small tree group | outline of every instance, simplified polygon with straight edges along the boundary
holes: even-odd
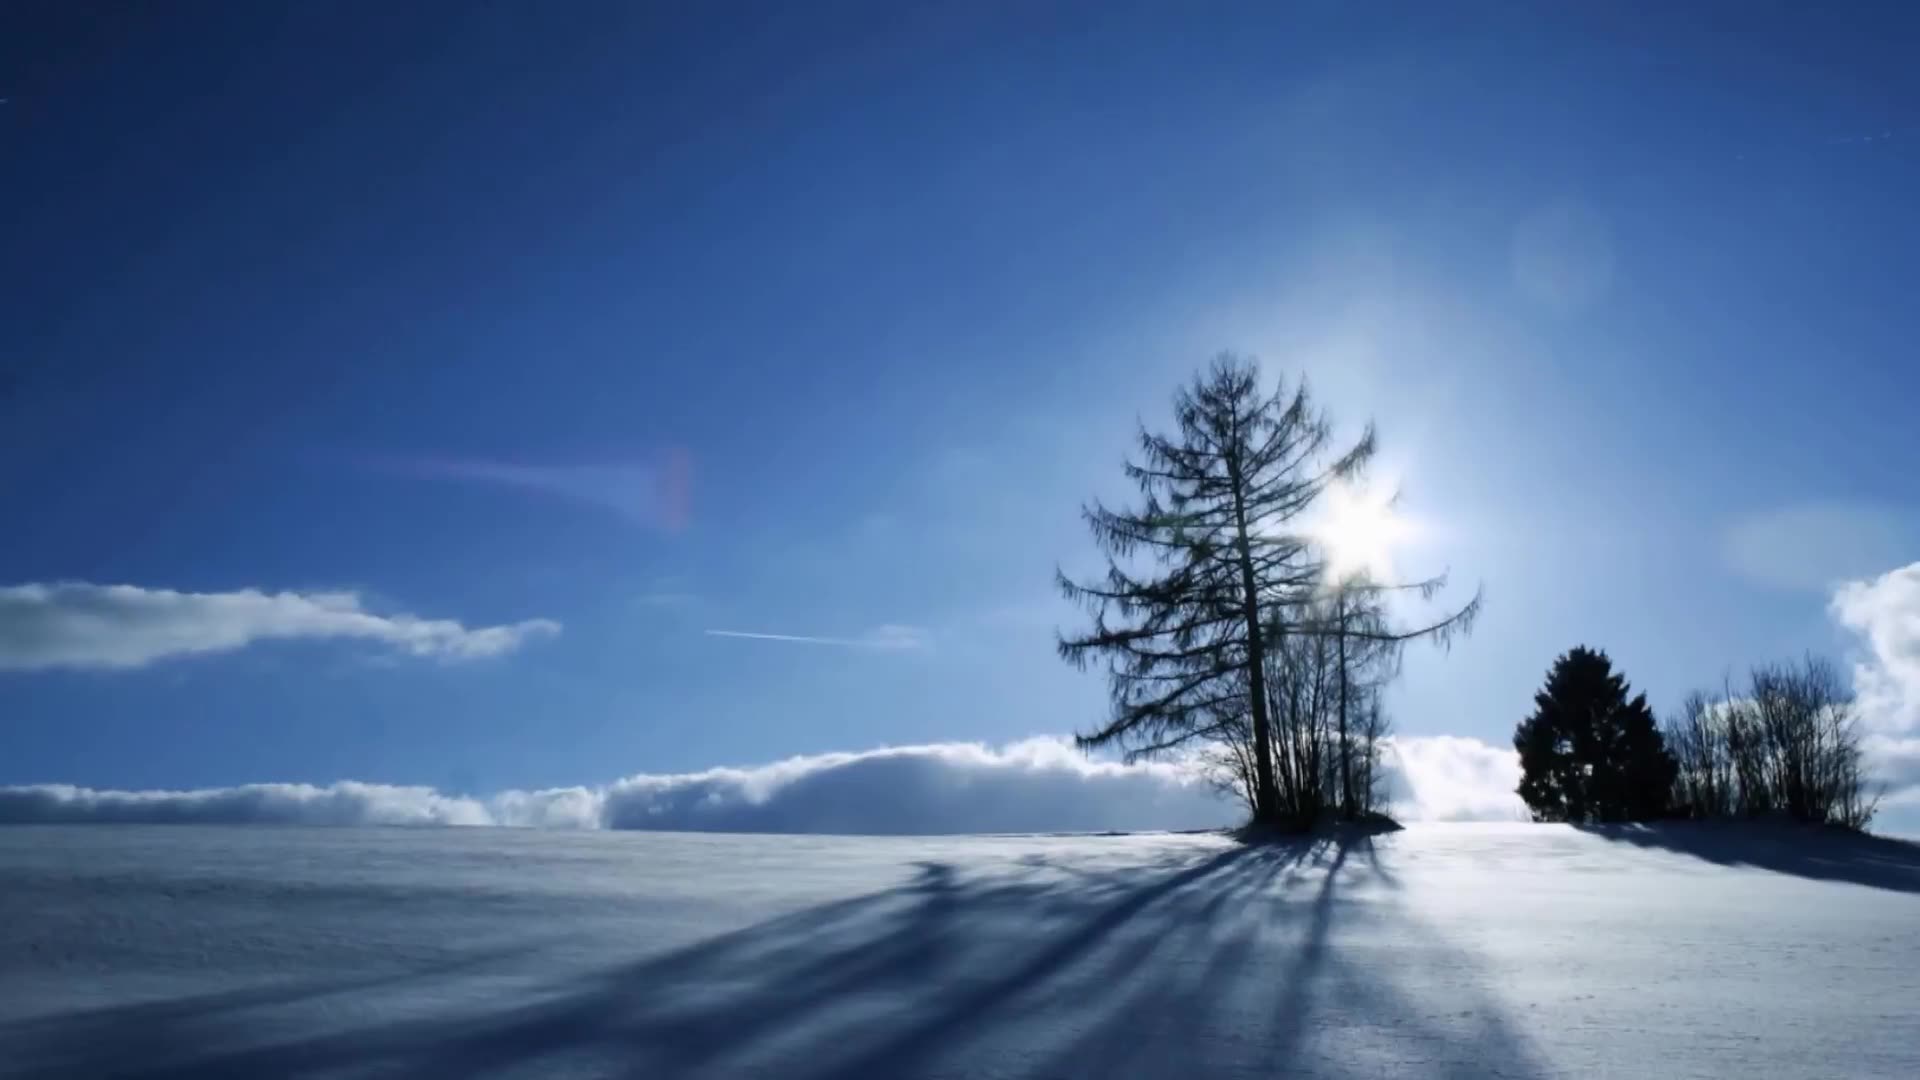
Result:
[[[1314,623],[1333,626],[1334,634],[1276,632],[1265,679],[1272,721],[1270,754],[1281,818],[1295,822],[1310,822],[1331,811],[1351,820],[1384,811],[1382,756],[1391,725],[1381,700],[1386,685],[1398,672],[1401,643],[1388,634],[1378,588],[1357,577],[1336,584],[1307,617]],[[1200,757],[1216,787],[1256,808],[1258,754],[1251,725],[1244,714],[1227,716],[1216,739]]]
[[[1852,702],[1831,662],[1816,658],[1755,668],[1739,694],[1730,684],[1720,699],[1694,692],[1661,731],[1642,695],[1633,695],[1604,652],[1578,647],[1556,659],[1532,715],[1520,723],[1513,738],[1523,773],[1518,791],[1536,820],[1582,823],[1644,821],[1665,817],[1740,818],[1779,814],[1803,822],[1864,829],[1877,803],[1868,790]]]
[[[1543,689],[1535,696],[1535,713],[1520,724],[1513,739],[1524,774],[1518,791],[1538,821],[1593,822],[1647,821],[1665,815],[1677,770],[1643,694],[1628,698],[1629,687],[1604,652],[1578,647],[1556,659]]]
[[[1771,664],[1754,668],[1739,695],[1730,684],[1718,700],[1703,692],[1688,694],[1678,715],[1668,722],[1666,739],[1677,764],[1674,810],[1681,817],[1718,818],[1784,814],[1796,820],[1860,829],[1870,821],[1878,804],[1866,781],[1853,703],[1832,663],[1810,655],[1797,664]]]

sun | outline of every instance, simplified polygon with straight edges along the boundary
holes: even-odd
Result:
[[[1326,490],[1323,514],[1310,532],[1326,552],[1328,578],[1339,580],[1355,575],[1365,575],[1380,581],[1389,580],[1393,573],[1393,550],[1412,537],[1412,523],[1395,511],[1393,496],[1345,484],[1338,484]]]

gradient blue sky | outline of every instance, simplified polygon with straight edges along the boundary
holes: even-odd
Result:
[[[1052,567],[1090,564],[1077,503],[1114,492],[1135,416],[1160,424],[1172,387],[1221,348],[1257,353],[1272,372],[1305,373],[1341,422],[1379,421],[1383,464],[1422,529],[1400,562],[1487,588],[1482,626],[1448,655],[1414,654],[1392,706],[1402,731],[1507,740],[1553,656],[1578,642],[1605,647],[1663,711],[1728,668],[1814,649],[1848,660],[1862,645],[1828,614],[1829,586],[1920,561],[1920,200],[1920,12],[1905,4],[1833,15],[1772,5],[1218,5],[1178,18],[1167,5],[226,4],[7,7],[0,33],[0,584],[80,582],[199,592],[356,590],[364,610],[488,626],[557,621],[500,655],[449,663],[374,640],[285,640],[113,670],[69,666],[0,671],[0,781],[177,787],[346,777],[470,790],[561,784],[838,749],[1069,731],[1100,718],[1103,686],[1054,658]],[[842,639],[841,645],[714,637],[710,629]]]

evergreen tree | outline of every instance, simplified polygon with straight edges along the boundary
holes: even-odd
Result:
[[[1513,743],[1520,756],[1522,778],[1518,791],[1536,820],[1579,822],[1647,821],[1665,815],[1678,771],[1643,694],[1629,697],[1630,689],[1604,652],[1577,647],[1556,660],[1541,691],[1535,696],[1535,712],[1517,727]]]

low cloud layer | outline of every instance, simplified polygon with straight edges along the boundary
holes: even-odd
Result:
[[[61,582],[0,587],[0,670],[87,669],[131,669],[169,658],[232,651],[262,640],[315,639],[359,639],[411,656],[456,661],[492,657],[512,651],[533,638],[557,634],[560,624],[543,618],[490,627],[468,627],[455,620],[422,618],[411,614],[380,615],[366,610],[356,592],[265,592],[255,589],[213,593],[197,593],[119,585]]]
[[[322,825],[487,825],[496,823],[488,808],[475,800],[441,795],[430,788],[342,782],[322,787],[303,784],[260,784],[190,791],[108,791],[62,785],[0,787],[0,824],[251,824]]]
[[[638,775],[605,786],[503,792],[485,799],[445,795],[431,789],[345,782],[326,786],[267,784],[184,792],[116,792],[57,785],[0,788],[0,823],[182,823],[356,825],[472,825],[791,833],[906,834],[1191,829],[1236,824],[1242,814],[1180,764],[1091,762],[1061,739],[1034,739],[997,749],[975,744],[940,744],[798,757],[754,768],[725,768],[690,774]],[[1517,770],[1512,753],[1468,738],[1402,738],[1389,756],[1388,786],[1403,819],[1512,819],[1522,814],[1512,789]]]
[[[997,750],[974,744],[947,744],[803,757],[752,769],[718,769],[692,775],[632,777],[612,785],[604,794],[603,821],[607,827],[766,832],[887,833],[1021,832],[1205,828],[1232,823],[1236,812],[1188,771],[1171,763],[1129,765],[1091,761],[1060,740],[1036,739]]]

